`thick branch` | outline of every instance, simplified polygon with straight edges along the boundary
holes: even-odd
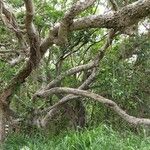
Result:
[[[116,12],[111,12],[104,15],[92,15],[78,19],[74,20],[74,21],[70,27],[69,29],[71,29],[68,31],[73,31],[78,30],[90,28],[108,28],[108,29],[112,28],[116,30],[117,31],[122,30],[127,27],[131,26],[138,22],[143,18],[147,17],[150,13],[150,1],[148,0],[140,0],[138,1],[133,3],[126,6],[122,8]],[[45,39],[45,41],[47,44],[53,42],[51,41],[55,40],[58,35],[58,31],[60,27],[60,24],[57,24],[51,31],[52,34]],[[52,38],[49,37],[53,34],[54,37]]]
[[[126,6],[116,12],[110,13],[108,13],[104,15],[94,15],[86,17],[81,18],[74,21],[74,22],[70,28],[72,30],[79,30],[87,28],[113,28],[116,30],[121,30],[136,23],[141,19],[148,16],[150,13],[150,1],[148,0],[140,0],[136,2]]]
[[[6,103],[10,102],[9,99],[9,98],[12,94],[18,85],[19,86],[24,82],[25,82],[26,79],[30,74],[34,68],[35,67],[39,64],[37,63],[36,62],[37,59],[35,53],[36,53],[36,49],[35,51],[30,50],[30,57],[28,61],[23,67],[10,82],[6,88],[4,89],[0,95],[0,100],[3,104],[4,105],[7,107],[8,107],[8,104]],[[54,43],[52,41],[53,37],[54,36],[49,36],[49,38],[45,39],[40,46],[40,55],[41,53],[40,57],[41,55],[40,60],[44,54],[49,47]]]
[[[107,48],[111,45],[112,41],[115,36],[115,33],[113,29],[111,30],[110,31],[108,35],[108,37],[105,44],[104,45],[99,51],[98,55],[93,59],[93,61],[87,64],[78,66],[71,69],[61,74],[52,81],[43,89],[40,89],[43,90],[49,89],[51,88],[55,86],[57,86],[55,85],[67,76],[77,73],[82,71],[91,69],[98,66],[99,65],[99,61],[104,57],[104,54]],[[41,90],[38,91],[36,92],[38,93]],[[34,97],[34,99],[36,95],[35,93]]]
[[[41,55],[40,52],[40,43],[39,36],[37,32],[33,23],[34,12],[34,8],[33,1],[31,0],[24,0],[26,9],[26,28],[28,36],[30,43],[30,57],[32,57],[32,64],[33,68],[39,63]]]
[[[33,4],[31,0],[24,0],[26,5],[26,9],[27,13],[26,18],[26,27],[30,43],[30,55],[29,60],[23,68],[19,72],[11,81],[9,85],[3,90],[0,96],[1,103],[2,101],[4,105],[9,106],[6,104],[9,100],[9,96],[11,96],[17,86],[18,86],[22,83],[26,81],[24,80],[29,76],[32,71],[38,64],[41,58],[39,55],[40,50],[45,52],[47,47],[47,43],[43,43],[45,44],[43,46],[42,44],[40,48],[40,44],[39,37],[36,31],[32,22],[33,18]],[[44,54],[43,52],[42,55]]]
[[[94,99],[94,100],[104,104],[108,107],[109,107],[114,111],[121,117],[128,122],[134,125],[149,125],[150,127],[150,119],[141,118],[137,118],[129,115],[123,110],[114,102],[113,101],[103,97],[97,94],[87,91],[77,89],[62,87],[64,88],[60,87],[56,87],[58,88],[53,88],[49,90],[39,93],[39,96],[44,97],[46,97],[52,94],[60,93],[64,93],[78,95],[89,98]],[[56,105],[55,103],[55,107],[59,107],[57,106],[62,104],[59,101]],[[53,109],[55,108],[52,105]],[[64,103],[63,101],[62,103]]]
[[[83,2],[80,1],[80,0],[75,4],[71,7],[71,8],[65,15],[61,22],[58,32],[58,40],[57,45],[58,43],[61,44],[66,44],[67,40],[67,37],[70,25],[74,22],[73,21],[74,17],[79,14],[79,13],[83,11],[92,5],[96,0],[86,0]]]
[[[36,32],[35,29],[33,22],[34,12],[34,8],[33,1],[31,0],[24,0],[26,9],[26,27],[29,38],[31,38],[32,35],[33,37]]]
[[[6,24],[6,27],[10,29],[14,32],[15,32],[16,36],[18,39],[18,41],[20,45],[20,49],[24,51],[24,52],[28,51],[26,50],[27,48],[26,43],[22,33],[21,29],[20,29],[14,14],[9,10],[5,7],[3,2],[2,0],[0,1],[1,13],[0,11],[1,18],[4,24],[5,26]]]
[[[90,84],[91,84],[94,79],[96,75],[97,68],[94,68],[91,74],[78,88],[79,89],[87,89]],[[61,99],[58,103],[61,103],[62,104],[68,101],[79,97],[79,96],[71,94],[70,94],[66,96]],[[41,115],[46,113],[51,110],[54,111],[57,111],[55,105],[52,106],[48,108],[45,108],[45,109],[36,113],[35,115],[40,114]],[[52,113],[50,111],[47,116],[46,114],[46,117],[45,118],[51,117],[48,115]],[[51,109],[55,108],[55,110],[53,110]],[[45,120],[47,120],[46,118]]]
[[[56,86],[56,85],[59,81],[63,79],[67,76],[72,75],[74,74],[82,71],[91,69],[95,67],[96,66],[98,65],[96,64],[92,61],[93,62],[87,63],[89,64],[82,65],[72,68],[64,73],[61,74],[52,81],[46,86],[46,89],[49,89],[55,86]]]
[[[20,30],[15,17],[13,13],[8,10],[4,5],[3,1],[1,0],[0,3],[0,10],[1,8],[0,12],[0,16],[2,21],[3,21],[4,25],[5,25],[10,29],[14,31],[15,33],[19,35],[20,33],[21,35],[21,30]]]
[[[122,28],[132,25],[137,22],[141,19],[149,15],[150,13],[150,1],[148,0],[140,0],[136,2],[127,6],[116,12],[112,14],[108,13],[108,14],[102,16],[100,15],[95,16],[95,15],[75,20],[73,24],[71,25],[70,30],[76,30],[88,28],[113,28],[117,30],[119,30]],[[38,65],[37,60],[37,55],[34,44],[33,45],[33,50],[30,50],[31,54],[29,60],[24,68],[17,74],[15,78],[12,79],[10,84],[5,88],[0,96],[0,98],[1,102],[5,103],[6,99],[10,96],[11,96],[15,89],[18,84],[19,87],[19,85],[25,81],[25,80],[30,74],[34,68]],[[49,47],[53,44],[54,36],[56,36],[58,32],[59,26],[56,26],[49,35],[42,43],[40,46],[40,56],[41,56],[38,62],[44,54]],[[27,0],[24,0],[26,4],[27,10],[33,5],[30,6],[31,1]],[[35,42],[32,43],[39,43],[35,40],[31,40]],[[29,12],[29,18],[31,14]],[[30,23],[32,21],[29,21],[29,25]]]
[[[96,61],[94,62],[98,65],[100,60],[104,57],[104,53],[105,53],[107,48],[110,46],[115,35],[115,33],[113,29],[109,32],[105,45],[104,43],[104,46],[100,49],[99,53],[94,60]],[[58,107],[54,105],[51,107],[47,108],[42,111],[38,112],[38,114],[42,114],[48,112],[44,118],[42,119],[41,124],[41,125],[45,127],[46,125],[57,112],[59,108],[60,107]],[[94,68],[91,74],[82,84],[78,89],[87,89],[87,88],[93,81],[96,75],[96,72],[98,68],[97,68],[98,66]],[[70,100],[78,98],[80,96],[72,95],[74,94],[70,94],[66,96],[61,99],[58,103],[62,104],[61,105],[57,105],[60,106]],[[34,98],[37,96],[35,93]],[[35,115],[37,115],[36,113]]]

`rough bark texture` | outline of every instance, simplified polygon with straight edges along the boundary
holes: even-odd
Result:
[[[136,23],[141,19],[148,16],[150,13],[150,1],[148,0],[140,0],[132,4],[126,6],[116,12],[106,13],[108,14],[102,15],[96,15],[90,16],[75,20],[71,27],[69,28],[72,30],[78,30],[88,28],[113,28],[116,30],[121,30]]]

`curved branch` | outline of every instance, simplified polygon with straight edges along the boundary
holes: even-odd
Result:
[[[23,67],[16,75],[11,81],[9,85],[3,90],[0,96],[0,100],[6,108],[7,106],[8,108],[9,101],[10,103],[9,98],[12,94],[16,88],[18,86],[22,83],[26,81],[24,80],[29,76],[32,71],[38,64],[41,58],[41,55],[44,55],[44,53],[39,54],[41,50],[43,52],[45,52],[47,47],[47,43],[44,43],[44,44],[40,46],[39,36],[38,35],[36,31],[32,22],[33,18],[33,4],[31,0],[24,0],[26,5],[26,14],[27,12],[26,19],[26,27],[28,35],[28,36],[30,43],[30,56],[28,62]],[[48,46],[50,44],[49,42]]]
[[[106,13],[108,14],[102,15],[92,15],[87,17],[79,18],[81,19],[76,19],[72,25],[71,24],[70,30],[79,30],[89,28],[112,28],[116,30],[121,30],[136,23],[143,18],[149,15],[150,13],[150,1],[148,0],[140,0],[138,1],[133,3],[126,6],[122,8],[116,12]]]
[[[114,102],[113,101],[103,97],[97,94],[91,92],[78,89],[62,87],[55,87],[57,88],[53,88],[40,93],[39,94],[38,96],[42,97],[46,97],[52,94],[60,93],[64,93],[77,95],[89,98],[94,99],[94,100],[104,104],[108,107],[110,108],[118,114],[118,115],[129,123],[137,126],[138,125],[146,125],[150,126],[150,119],[142,118],[137,118],[133,116],[129,115],[123,110]],[[62,104],[60,103],[65,103],[63,102],[59,102],[54,105],[56,106],[52,106],[53,109],[58,106]]]
[[[61,74],[52,81],[46,86],[46,90],[47,89],[54,87],[59,81],[63,79],[67,76],[72,75],[74,74],[82,71],[91,69],[95,67],[96,66],[98,65],[94,63],[96,62],[91,61],[93,62],[87,63],[89,64],[82,65],[72,68],[69,70]]]
[[[115,12],[111,12],[103,15],[92,15],[85,17],[79,18],[81,19],[75,19],[73,23],[70,25],[69,30],[69,31],[73,31],[90,28],[106,28],[110,29],[112,28],[116,31],[121,31],[127,27],[131,26],[135,24],[141,20],[143,18],[147,17],[150,13],[150,1],[148,0],[139,0],[135,2],[126,6]],[[58,31],[60,27],[60,24],[57,24],[51,31],[48,37],[46,38],[45,39],[45,44],[50,44],[55,40],[56,40],[58,35]]]
[[[18,41],[20,45],[20,49],[21,49],[25,52],[27,53],[27,45],[24,38],[21,30],[18,23],[17,22],[17,21],[14,14],[9,10],[7,9],[9,8],[6,8],[2,0],[0,2],[0,10],[1,8],[0,12],[0,16],[4,24],[5,25],[14,32],[15,32],[16,36],[18,39]]]
[[[87,89],[87,87],[91,84],[94,79],[96,75],[97,68],[94,68],[90,76],[80,85],[78,89],[81,89],[79,90],[83,89]],[[41,115],[47,113],[49,111],[50,111],[47,116],[46,118],[47,118],[51,117],[48,115],[51,114],[51,110],[50,112],[51,109],[54,113],[57,109],[57,105],[56,108],[54,104],[53,106],[46,108],[43,110],[35,113],[35,115]],[[68,95],[62,98],[59,102],[62,104],[69,101],[70,100],[74,99],[79,97],[79,96],[71,94]],[[53,109],[54,107],[54,111]]]
[[[99,61],[104,57],[105,52],[107,49],[112,43],[113,39],[116,35],[113,29],[109,31],[109,33],[106,41],[104,45],[103,47],[102,45],[102,49],[101,47],[98,54],[93,60],[94,61],[87,63],[89,64],[82,65],[72,68],[69,70],[61,74],[48,84],[45,88],[38,91],[34,94],[33,99],[36,97],[36,93],[38,93],[40,91],[49,89],[55,86],[56,86],[56,84],[67,76],[70,75],[86,70],[88,70],[98,66],[99,65]]]
[[[104,45],[99,51],[98,55],[96,56],[94,60],[97,65],[93,70],[91,74],[81,85],[78,89],[87,89],[87,88],[93,81],[96,75],[96,72],[98,68],[99,61],[104,57],[104,53],[105,53],[107,48],[112,44],[113,39],[115,36],[116,35],[113,29],[109,31],[109,33],[106,41]],[[60,107],[58,107],[54,105],[51,107],[49,107],[41,111],[38,111],[34,112],[34,115],[39,115],[47,113],[47,114],[44,118],[41,123],[41,125],[45,127],[46,125],[57,112],[59,108]],[[74,94],[70,94],[66,96],[61,99],[58,103],[60,102],[62,104],[70,100],[78,98],[80,96],[72,95]],[[44,89],[41,90],[42,91],[47,89],[52,88],[54,81],[58,81],[56,79],[54,80],[48,85],[50,85],[48,88],[48,86]],[[35,99],[38,94],[38,92],[40,92],[40,90],[34,94],[33,99]],[[39,123],[36,125],[39,126]],[[61,78],[61,75],[60,76]]]
[[[70,27],[70,31],[88,28],[113,28],[116,30],[120,30],[120,29],[134,24],[140,20],[141,19],[149,15],[150,13],[150,1],[148,0],[141,0],[122,8],[122,9],[112,14],[109,13],[105,15],[95,15],[87,17],[84,17],[80,19],[75,20],[71,26]],[[32,44],[30,51],[30,56],[29,60],[24,68],[12,79],[10,83],[2,92],[0,96],[0,98],[1,102],[5,104],[9,97],[10,96],[11,96],[15,89],[17,85],[19,85],[24,82],[27,77],[29,76],[32,71],[38,64],[41,58],[49,47],[52,45],[55,37],[58,33],[59,25],[52,30],[49,35],[41,44],[40,46],[39,40],[37,40],[33,38],[32,42],[29,44]],[[34,5],[30,5],[31,1],[27,0],[24,0],[26,4],[26,7],[30,7]],[[37,62],[37,50],[41,51],[40,52],[40,58]],[[38,42],[39,46],[36,47],[34,44]],[[31,10],[27,8],[28,13],[29,11]],[[29,17],[31,17],[29,13]]]
[[[71,8],[65,15],[60,24],[58,32],[58,39],[57,44],[66,44],[67,42],[67,37],[70,25],[74,22],[73,21],[74,17],[79,14],[79,13],[83,11],[92,5],[96,0],[86,0],[83,2],[80,1],[80,0],[75,4],[71,7]]]

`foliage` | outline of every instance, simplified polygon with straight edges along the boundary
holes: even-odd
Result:
[[[30,136],[32,137],[25,135],[17,135],[17,134],[9,136],[6,141],[4,145],[4,150],[19,150],[24,147],[25,148],[26,147],[32,150],[42,150],[40,149],[47,150],[98,150],[111,150],[109,149],[118,150],[131,150],[135,149],[142,150],[148,150],[150,146],[150,137],[145,136],[144,134],[139,135],[135,135],[134,133],[127,131],[124,132],[120,134],[120,133],[113,130],[112,128],[105,125],[102,125],[94,129],[77,132],[61,133],[61,134],[54,137],[52,136],[44,136],[40,134],[35,133],[37,134]]]

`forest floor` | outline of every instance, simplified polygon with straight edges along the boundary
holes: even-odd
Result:
[[[26,135],[20,134],[22,135],[14,134],[12,135],[7,138],[3,146],[3,150],[150,150],[150,136],[147,136],[144,132],[139,135],[134,133],[130,131],[125,131],[119,132],[115,131],[111,128],[104,125],[102,125],[98,127],[90,130],[88,129],[83,130],[85,131],[77,132],[68,132],[62,133],[58,135],[52,136],[44,136],[38,133],[32,136]]]

